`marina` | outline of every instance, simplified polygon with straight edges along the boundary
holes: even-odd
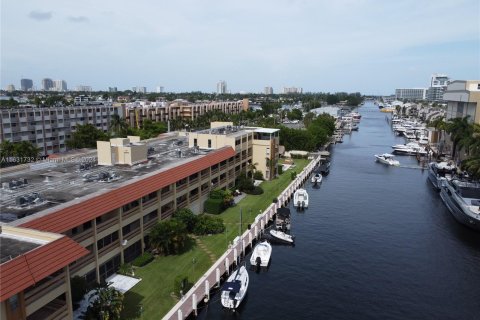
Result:
[[[324,176],[321,188],[317,189],[308,181],[304,187],[310,196],[309,209],[302,212],[294,210],[292,201],[287,205],[291,210],[291,231],[295,236],[295,246],[273,245],[272,261],[267,273],[250,273],[249,291],[240,308],[234,313],[221,307],[214,289],[211,294],[209,303],[199,308],[198,319],[264,319],[268,318],[291,319],[303,318],[348,319],[476,319],[480,313],[478,304],[480,276],[478,269],[480,262],[480,234],[457,222],[447,209],[427,178],[428,170],[409,170],[405,168],[418,168],[416,157],[404,157],[402,166],[393,169],[375,164],[371,154],[380,154],[394,145],[403,143],[403,139],[393,134],[382,113],[369,111],[375,106],[368,103],[358,111],[363,115],[359,132],[345,138],[344,143],[331,149],[330,175]]]

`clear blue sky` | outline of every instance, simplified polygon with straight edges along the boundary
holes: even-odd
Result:
[[[305,91],[359,91],[363,93],[389,94],[399,87],[426,87],[431,73],[445,73],[454,79],[480,79],[480,0],[387,1],[377,0],[314,1],[278,0],[255,1],[193,0],[159,1],[119,1],[1,0],[1,88],[11,83],[19,87],[21,77],[33,79],[35,85],[40,87],[41,78],[65,79],[70,89],[80,85],[89,85],[98,90],[103,90],[112,85],[124,90],[136,86],[146,86],[150,92],[159,84],[169,91],[214,91],[218,80],[225,80],[232,92],[261,92],[264,86],[272,86],[277,93],[285,86],[303,87]]]

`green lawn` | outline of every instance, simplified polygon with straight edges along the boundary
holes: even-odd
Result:
[[[207,253],[194,245],[190,249],[182,254],[163,257],[159,257],[144,267],[135,269],[135,275],[143,279],[125,295],[125,309],[122,315],[122,319],[140,319],[139,308],[143,305],[143,319],[159,319],[169,311],[176,304],[176,299],[171,296],[175,277],[182,274],[187,275],[191,283],[196,282],[210,267],[212,263]],[[261,195],[248,195],[235,206],[228,209],[219,216],[224,220],[226,227],[226,233],[210,236],[198,237],[217,258],[221,256],[227,248],[228,244],[239,234],[240,216],[240,209],[242,209],[243,217],[243,226],[242,231],[246,230],[249,223],[253,222],[256,215],[267,208],[280,193],[291,181],[290,170],[288,170],[279,177],[271,181],[264,182],[260,185],[265,192]],[[299,173],[311,160],[295,159],[296,166],[293,170]]]

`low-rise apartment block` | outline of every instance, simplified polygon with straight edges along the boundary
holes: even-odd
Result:
[[[203,102],[191,103],[185,100],[179,99],[172,102],[145,102],[145,101],[130,103],[126,105],[124,111],[125,119],[130,126],[135,127],[141,126],[142,122],[147,119],[156,122],[161,121],[165,122],[171,120],[180,119],[189,120],[193,120],[207,112],[216,110],[228,114],[238,114],[243,111],[247,111],[249,107],[249,103],[248,99],[245,99],[237,101],[207,101]]]
[[[70,139],[71,135],[75,130],[78,125],[92,124],[98,129],[107,132],[113,115],[117,114],[122,116],[122,108],[106,103],[105,104],[65,107],[55,107],[39,108],[31,106],[5,109],[0,110],[0,136],[2,141],[7,140],[13,142],[30,141],[40,149],[40,154],[45,155],[67,151],[66,140]]]

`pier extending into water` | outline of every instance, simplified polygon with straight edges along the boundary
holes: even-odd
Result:
[[[261,235],[276,212],[277,209],[287,204],[295,191],[304,183],[316,166],[320,163],[321,157],[317,156],[308,164],[286,188],[279,194],[277,203],[273,203],[264,211],[257,216],[254,222],[250,224],[250,228],[244,232],[241,236],[236,237],[229,248],[194,285],[170,311],[165,315],[163,319],[167,320],[182,320],[186,318],[191,314],[197,314],[197,307],[200,302],[204,302],[209,303],[211,290],[220,286],[222,278],[225,274],[228,275],[237,265],[240,257],[244,256],[247,249],[251,249],[252,245]]]

